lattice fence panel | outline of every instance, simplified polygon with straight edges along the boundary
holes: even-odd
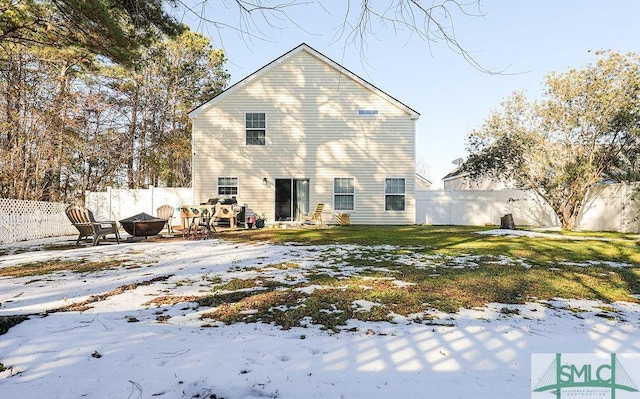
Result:
[[[30,201],[0,198],[0,244],[4,244],[28,240],[77,234],[77,230],[73,227],[66,216],[65,211],[67,204],[36,201]]]

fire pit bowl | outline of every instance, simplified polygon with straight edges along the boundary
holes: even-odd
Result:
[[[162,230],[167,222],[168,221],[145,213],[141,213],[124,219],[119,221],[126,232],[135,237],[143,237],[158,235]]]

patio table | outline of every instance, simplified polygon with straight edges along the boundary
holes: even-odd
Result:
[[[183,205],[180,213],[183,230],[183,235],[188,239],[204,239],[211,238],[216,231],[214,226],[212,224],[213,216],[212,206],[205,206],[191,207]]]

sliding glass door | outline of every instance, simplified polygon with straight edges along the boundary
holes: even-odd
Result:
[[[292,221],[301,219],[305,214],[309,212],[309,179],[275,179],[275,221]]]

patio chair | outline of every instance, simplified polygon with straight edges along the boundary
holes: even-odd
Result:
[[[174,207],[170,205],[165,204],[157,208],[156,213],[157,213],[157,217],[162,219],[166,219],[167,221],[166,225],[168,234],[173,234],[173,230],[171,222],[173,217],[174,211]]]
[[[323,203],[318,203],[314,211],[310,212],[306,215],[303,217],[302,222],[303,225],[308,223],[311,224],[318,225],[322,226],[322,213],[324,205]]]
[[[186,238],[189,232],[189,229],[192,222],[193,217],[195,216],[187,206],[182,206],[178,209],[180,209],[180,226],[172,226],[172,231],[176,232],[177,231],[182,233],[183,238]]]
[[[70,205],[65,212],[71,223],[78,229],[79,233],[76,243],[76,247],[77,247],[81,239],[91,236],[93,246],[98,245],[100,239],[109,234],[114,234],[116,238],[117,243],[119,243],[119,234],[116,221],[96,221],[91,210],[78,205]]]

